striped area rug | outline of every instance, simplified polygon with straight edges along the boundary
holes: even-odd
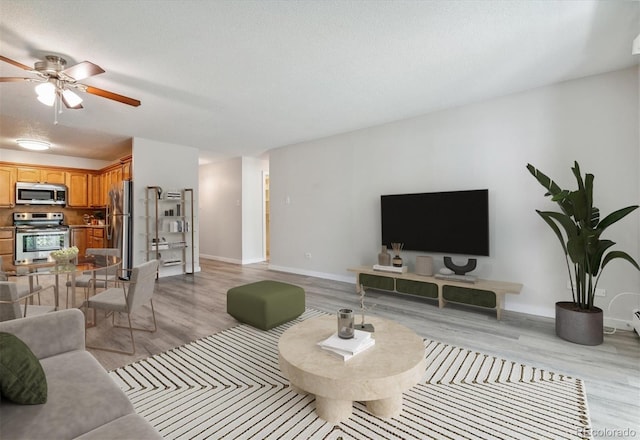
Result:
[[[277,341],[284,331],[301,320],[325,314],[308,309],[300,318],[266,332],[242,325],[115,370],[109,373],[130,398],[137,412],[147,419],[166,439],[507,439],[573,439],[588,438],[590,424],[584,386],[581,380],[477,352],[425,339],[427,368],[420,383],[404,394],[403,412],[397,418],[381,419],[369,414],[362,403],[355,403],[352,417],[348,421],[335,425],[316,418],[314,396],[300,395],[290,390],[288,381],[281,376],[278,365]]]

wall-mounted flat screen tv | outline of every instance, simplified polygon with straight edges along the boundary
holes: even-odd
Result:
[[[388,195],[381,195],[382,244],[390,248],[392,242],[404,243],[404,249],[425,252],[478,256],[489,256],[489,218],[488,189],[474,190]]]

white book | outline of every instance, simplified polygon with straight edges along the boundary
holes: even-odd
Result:
[[[372,340],[371,333],[355,329],[354,330],[354,337],[349,339],[343,339],[338,336],[337,332],[332,335],[328,338],[318,343],[321,347],[333,349],[349,353],[354,354],[360,351]]]
[[[344,361],[348,360],[371,347],[375,345],[375,339],[371,338],[355,353],[340,350],[324,346],[321,346],[322,349],[329,351],[341,357]]]

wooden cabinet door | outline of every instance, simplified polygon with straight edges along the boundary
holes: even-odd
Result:
[[[15,203],[15,193],[16,171],[16,167],[6,166],[0,166],[0,206],[5,207],[12,207]]]
[[[89,205],[93,207],[99,207],[105,205],[104,199],[104,195],[102,185],[102,179],[101,175],[97,174],[88,174],[89,188]]]
[[[132,169],[131,164],[132,164],[131,160],[127,160],[129,161],[125,161],[122,165],[122,180],[131,180],[132,178]]]
[[[31,167],[17,167],[17,181],[22,182],[36,182],[36,183],[41,181],[41,171],[39,168]]]
[[[40,171],[40,177],[42,182],[56,184],[66,184],[66,172],[59,170],[46,170],[44,169]]]
[[[87,247],[87,234],[88,228],[71,228],[71,245],[76,246],[79,250],[79,255],[85,255]]]
[[[68,193],[67,205],[70,207],[88,207],[88,173],[70,172],[67,175],[67,181]]]
[[[10,229],[0,229],[0,255],[2,258],[2,267],[0,267],[0,271],[8,271],[13,270],[14,252],[14,231]]]
[[[104,232],[104,228],[88,228],[88,243],[87,247],[92,248],[105,248]]]

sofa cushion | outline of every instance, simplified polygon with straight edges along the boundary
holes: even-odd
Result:
[[[47,383],[44,371],[39,361],[26,344],[13,334],[0,332],[0,395],[4,398],[18,404],[44,404],[47,400]]]
[[[95,429],[120,417],[134,412],[132,405],[124,393],[91,354],[83,350],[77,350],[42,359],[41,364],[48,382],[48,402],[43,405],[22,406],[5,401],[0,402],[0,433],[11,433],[7,438],[50,439],[73,438]]]

